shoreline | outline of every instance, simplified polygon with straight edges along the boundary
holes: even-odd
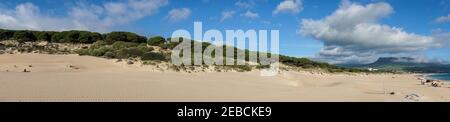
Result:
[[[450,82],[450,80],[446,79],[441,79],[433,77],[432,75],[446,74],[450,74],[450,73],[422,73],[423,77],[424,78],[428,80],[440,80],[446,82]]]

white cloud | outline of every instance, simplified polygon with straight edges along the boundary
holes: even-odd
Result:
[[[255,4],[256,3],[252,0],[242,1],[244,0],[240,0],[236,2],[235,5],[241,8],[248,9],[253,8]]]
[[[450,47],[450,32],[442,30],[443,29],[436,29],[432,31],[432,36],[435,42],[436,42],[442,45],[443,46]]]
[[[65,21],[69,21],[69,19],[62,19],[54,18],[46,16],[40,14],[40,9],[36,6],[30,3],[26,3],[18,5],[13,9],[11,10],[1,10],[0,13],[0,26],[1,28],[14,29],[40,29],[44,28],[49,29],[58,29],[65,26],[69,26],[65,23]]]
[[[224,11],[221,13],[221,17],[220,22],[222,22],[227,19],[232,18],[236,12],[234,11]]]
[[[438,23],[445,23],[450,21],[450,14],[446,15],[448,16],[443,16],[436,18],[435,22]]]
[[[254,19],[254,18],[258,18],[259,16],[259,14],[257,13],[252,12],[249,10],[243,14],[242,15],[242,16]]]
[[[168,4],[168,0],[125,0],[127,1],[113,2],[106,2],[100,5],[84,3],[80,3],[70,8],[67,12],[67,16],[55,16],[44,14],[45,12],[41,12],[40,8],[31,3],[23,3],[18,5],[13,9],[8,10],[2,9],[0,11],[0,28],[17,29],[49,30],[60,30],[79,29],[105,32],[116,26],[126,24],[130,22],[153,14],[157,12],[159,8]]]
[[[174,9],[170,10],[168,16],[166,17],[170,20],[169,21],[175,22],[180,21],[186,19],[190,16],[191,12],[192,11],[188,8],[181,8],[177,9]]]
[[[303,9],[303,5],[302,0],[285,0],[279,4],[273,12],[274,16],[275,14],[284,13],[291,13],[296,14],[302,11]]]
[[[302,19],[300,33],[304,35],[309,36],[318,40],[323,41],[325,47],[321,50],[317,56],[317,58],[321,58],[334,63],[353,62],[367,63],[376,59],[376,56],[383,55],[391,55],[405,53],[412,53],[422,51],[432,47],[437,47],[441,45],[435,42],[433,38],[428,36],[424,36],[404,31],[402,28],[392,27],[378,23],[379,20],[393,13],[393,8],[387,3],[382,2],[363,5],[354,3],[344,0],[336,11],[323,19],[318,20]]]

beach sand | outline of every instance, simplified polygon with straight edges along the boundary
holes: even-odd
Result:
[[[186,73],[150,70],[149,67],[143,67],[138,64],[128,65],[111,60],[89,56],[67,55],[23,54],[2,54],[0,58],[0,101],[163,101],[167,102],[174,101],[252,101],[260,102],[269,101],[376,101],[410,101],[404,97],[409,94],[420,94],[420,101],[450,101],[450,89],[448,84],[438,88],[427,85],[421,85],[416,75],[412,74],[397,75],[393,74],[373,74],[369,75],[357,74],[350,75],[346,74],[313,74],[306,72],[282,71],[279,75],[268,77],[260,76],[259,71],[245,72],[212,72]],[[23,72],[25,68],[28,72]],[[396,93],[391,95],[391,91]]]

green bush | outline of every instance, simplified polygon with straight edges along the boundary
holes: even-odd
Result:
[[[0,29],[0,40],[7,40],[13,38],[13,36],[15,32],[16,31],[10,30],[6,30]]]
[[[90,55],[95,56],[103,56],[108,52],[114,52],[114,49],[110,47],[104,46],[105,47],[101,47],[97,49],[91,49],[89,52]]]
[[[133,48],[128,48],[122,49],[116,52],[116,57],[120,59],[124,59],[132,57],[135,58],[142,56],[145,52],[144,52],[138,48],[136,47],[131,47]]]
[[[165,54],[151,52],[147,52],[145,53],[141,56],[141,60],[154,60],[165,61],[166,59],[164,55]]]
[[[84,43],[89,44],[94,43],[94,42],[103,40],[103,38],[101,34],[99,33],[86,31],[70,30],[72,31],[54,32],[46,32],[50,37],[51,42],[62,43]],[[35,32],[35,35],[42,35],[42,33],[44,33],[44,36],[46,36],[44,32],[39,32]],[[45,38],[47,38],[46,37],[42,37]],[[41,39],[44,40],[46,39]]]
[[[106,52],[103,56],[107,58],[110,58],[111,59],[116,57],[116,54],[113,52]]]
[[[140,43],[145,43],[146,41],[146,37],[140,36],[134,33],[128,32],[113,32],[106,34],[106,36],[105,40],[108,44],[112,44],[117,41],[129,42]]]
[[[147,42],[148,45],[154,46],[158,46],[164,44],[166,41],[166,39],[160,36],[154,36],[156,37],[149,38]]]
[[[79,36],[76,42],[85,43],[93,43],[97,41],[102,40],[102,38],[101,34],[97,33],[95,33],[84,31],[80,31],[79,34]]]
[[[114,42],[112,45],[112,47],[116,50],[118,50],[132,47],[136,47],[139,45],[136,43],[128,42],[120,41],[116,41],[118,42]]]
[[[166,60],[166,56],[164,54],[151,52],[154,49],[151,47],[147,47],[147,44],[139,44],[131,42],[128,42],[118,41],[110,45],[103,41],[99,41],[97,42],[96,42],[88,49],[77,50],[76,52],[81,55],[88,55],[101,57],[112,58],[122,59],[133,58],[140,58],[143,60],[157,60],[162,61]]]
[[[270,68],[270,65],[263,65],[259,64],[254,68],[261,69],[265,69]]]
[[[141,43],[137,46],[143,47],[147,47],[147,43]]]
[[[62,32],[64,36],[63,41],[63,42],[68,43],[80,43],[79,36],[80,38],[80,31],[66,31]]]
[[[64,34],[59,32],[54,34],[51,36],[51,42],[58,42],[56,43],[60,42],[63,42],[64,36]]]
[[[142,46],[138,46],[138,48],[144,52],[150,52],[154,50],[154,48],[152,47]]]
[[[5,50],[6,48],[6,46],[5,45],[0,43],[0,50]]]
[[[35,41],[37,40],[35,36],[34,36],[32,32],[28,31],[16,31],[13,36],[13,40],[14,39],[20,42],[26,42]]]
[[[43,31],[37,31],[33,32],[33,33],[37,39],[37,40],[44,41],[51,41],[51,37],[50,33]]]
[[[171,43],[167,43],[159,45],[162,49],[173,49],[179,44],[181,43],[178,42],[169,42]]]
[[[75,54],[76,53],[80,55],[90,55],[89,52],[91,50],[87,49],[78,49],[80,50],[75,50]]]
[[[244,65],[231,65],[227,67],[230,67],[238,71],[239,72],[251,71],[252,69],[253,68],[249,65],[248,64]]]
[[[102,47],[107,45],[108,44],[104,41],[98,41],[94,43],[93,43],[90,48],[90,49],[94,49]]]

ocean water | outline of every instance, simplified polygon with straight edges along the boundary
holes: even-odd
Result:
[[[431,74],[427,76],[433,79],[436,79],[450,81],[450,73],[440,73],[438,74]]]

